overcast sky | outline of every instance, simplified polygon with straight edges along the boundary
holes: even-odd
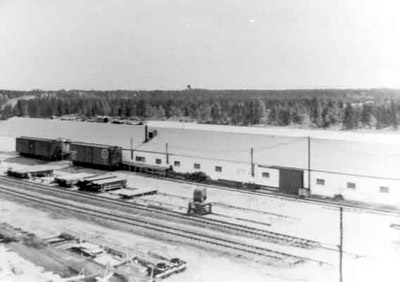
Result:
[[[252,89],[393,87],[400,88],[400,0],[187,0],[0,0],[0,88],[15,89],[183,89],[189,84],[196,88],[241,89]]]

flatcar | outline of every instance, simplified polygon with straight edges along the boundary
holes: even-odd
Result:
[[[53,174],[53,169],[51,169],[47,167],[35,167],[29,168],[31,167],[26,167],[24,168],[9,168],[7,171],[7,175],[18,178],[23,179],[28,179],[34,177],[43,177],[48,176]]]
[[[126,187],[127,182],[126,178],[118,177],[114,178],[112,178],[95,181],[92,182],[88,190],[94,192],[103,192],[121,189]]]
[[[92,183],[98,181],[108,179],[113,179],[117,177],[116,175],[110,174],[104,174],[102,175],[97,175],[89,177],[84,178],[77,181],[76,186],[81,190],[88,190]]]

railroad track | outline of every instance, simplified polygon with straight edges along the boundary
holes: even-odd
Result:
[[[327,201],[322,199],[312,198],[303,199],[296,196],[286,194],[284,195],[277,194],[275,191],[264,190],[260,191],[261,190],[252,191],[244,189],[232,188],[214,185],[196,183],[180,180],[169,178],[159,178],[165,181],[188,184],[205,187],[206,188],[211,188],[236,192],[245,194],[256,195],[280,199],[287,201],[300,202],[317,205],[324,207],[331,208],[337,208],[342,207],[346,211],[362,213],[368,213],[400,217],[400,210],[392,210],[383,208],[379,208],[360,206],[355,206],[350,203],[336,203],[331,201]],[[151,177],[141,174],[139,175],[142,177]]]
[[[279,218],[289,218],[300,219],[295,217],[276,213],[263,211],[247,208],[240,207],[227,204],[219,202],[212,202],[213,206],[216,205],[233,209],[245,211],[252,212],[265,215],[267,216],[271,216]],[[160,192],[156,194],[159,195],[176,198],[183,200],[189,201],[192,199],[191,198],[173,194]]]
[[[297,264],[305,261],[314,262],[320,264],[326,264],[326,262],[289,254],[265,248],[227,239],[220,236],[212,236],[204,233],[172,227],[168,223],[158,224],[127,215],[119,214],[114,211],[110,212],[104,211],[104,209],[83,207],[78,204],[67,203],[62,199],[56,200],[38,196],[29,194],[29,191],[17,191],[12,188],[8,188],[0,185],[0,191],[5,194],[31,202],[39,203],[49,207],[65,210],[69,212],[96,218],[101,219],[108,220],[113,222],[126,224],[134,228],[142,228],[154,232],[171,235],[171,236],[183,238],[190,242],[196,242],[202,246],[209,245],[228,251],[243,255],[249,255],[263,258],[267,258],[269,262],[278,263],[289,265]]]
[[[323,244],[319,242],[294,236],[269,231],[261,229],[209,218],[188,216],[180,213],[137,204],[86,193],[82,192],[71,191],[58,189],[52,186],[48,186],[41,184],[4,177],[0,177],[0,180],[14,186],[17,186],[26,189],[25,185],[29,184],[29,189],[35,188],[46,192],[47,195],[51,194],[59,196],[65,199],[68,198],[80,202],[86,203],[89,201],[96,205],[104,206],[105,204],[110,205],[110,208],[120,210],[124,208],[131,213],[133,209],[140,212],[145,216],[144,212],[153,218],[159,218],[167,221],[172,220],[193,226],[197,226],[201,228],[206,228],[218,231],[228,232],[228,233],[266,241],[273,243],[286,245],[306,249],[322,248],[333,251],[337,251],[337,247],[327,244]]]

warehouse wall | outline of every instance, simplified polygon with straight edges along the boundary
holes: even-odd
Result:
[[[140,151],[133,151],[133,155],[130,150],[123,150],[123,162],[126,164],[132,164],[137,163],[157,166],[156,160],[158,159],[161,160],[161,164],[158,164],[163,167],[167,166],[165,154],[161,153],[142,152]],[[136,157],[144,157],[144,161],[138,161],[137,162]]]
[[[190,172],[202,171],[215,180],[219,179],[223,179],[241,182],[253,183],[265,186],[279,188],[279,169],[254,165],[254,177],[251,176],[251,167],[250,163],[222,161],[174,155],[169,155],[169,165],[166,164],[166,154],[135,151],[132,160],[130,151],[123,151],[123,159],[125,163],[138,163],[165,167],[171,165],[175,171],[183,173]],[[329,173],[325,172],[311,172],[311,194],[329,197],[333,197],[340,194],[346,199],[380,204],[395,205],[400,206],[400,180],[391,180]],[[308,171],[304,171],[303,186],[308,188]],[[135,161],[136,156],[145,158],[143,163]],[[348,183],[355,183],[355,188],[347,188]],[[200,169],[193,168],[195,163],[200,164]],[[216,166],[222,167],[222,171],[216,171]],[[156,159],[161,159],[161,164],[156,164]],[[174,165],[175,160],[179,162],[179,166]],[[319,182],[317,185],[317,178]]]
[[[254,166],[254,178],[251,174],[251,167],[250,163],[234,162],[224,161],[218,160],[198,159],[190,157],[178,156],[170,156],[170,164],[173,165],[174,170],[178,172],[191,172],[202,171],[215,180],[223,179],[247,183],[253,183],[266,186],[274,187],[278,187],[279,183],[279,172],[277,169],[265,168]],[[194,164],[200,165],[200,169],[195,169]],[[174,165],[175,161],[180,162],[179,166]],[[217,167],[221,168],[221,171],[218,171]]]
[[[332,197],[336,195],[341,194],[345,199],[350,200],[361,201],[380,204],[396,205],[400,205],[400,181],[396,180],[372,178],[339,174],[326,173],[320,172],[311,172],[311,193],[317,195]]]
[[[169,155],[169,164],[166,163],[166,155],[162,153],[157,153],[134,151],[133,159],[130,150],[123,150],[123,157],[124,163],[131,164],[135,163],[159,166],[163,166],[163,167],[171,165],[175,171],[181,173],[202,171],[215,180],[223,179],[247,183],[253,183],[265,186],[274,187],[279,187],[279,170],[255,165],[254,168],[254,177],[251,176],[251,167],[250,163],[224,161],[207,159],[201,159],[187,156]],[[194,164],[200,165],[200,168],[195,168]],[[217,171],[216,167],[220,167],[222,171]],[[156,162],[157,158],[161,163]],[[179,167],[176,162],[179,162]],[[139,157],[140,161],[136,158]]]
[[[255,183],[258,184],[263,185],[271,187],[278,188],[279,186],[279,171],[278,169],[268,168],[257,166],[255,166],[255,177],[254,175]],[[268,173],[269,177],[267,178],[262,174],[264,173]]]

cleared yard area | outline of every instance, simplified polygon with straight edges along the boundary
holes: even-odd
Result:
[[[334,265],[322,266],[306,264],[288,268],[272,267],[196,248],[167,241],[161,241],[147,238],[110,226],[103,222],[91,223],[81,219],[74,219],[66,213],[52,211],[26,203],[14,203],[8,198],[1,196],[0,201],[1,221],[37,234],[43,237],[49,237],[68,231],[83,234],[87,237],[96,237],[131,249],[135,248],[145,252],[149,250],[157,250],[171,256],[178,256],[188,262],[188,270],[184,273],[167,279],[170,281],[220,281],[224,280],[237,281],[337,281],[339,254],[335,263],[335,254],[330,254],[329,259]],[[224,219],[242,218],[240,224],[252,226],[272,231],[319,241],[334,247],[339,243],[339,209],[316,204],[300,202],[295,200],[268,196],[262,196],[224,189],[207,188],[207,201],[215,204],[215,212],[228,216]],[[400,231],[390,226],[394,224],[400,224],[400,216],[345,210],[344,215],[344,276],[346,281],[398,281],[400,277],[397,270],[397,265],[400,260]],[[129,187],[145,190],[153,189],[158,191],[159,195],[142,197],[139,201],[150,200],[184,208],[192,198],[194,189],[200,185],[147,177],[129,172],[119,171],[113,173],[127,178]],[[4,172],[9,167],[20,167],[44,164],[56,170],[54,174],[89,173],[101,173],[101,171],[83,168],[70,167],[68,161],[48,163],[19,157],[13,152],[13,138],[1,137],[0,171]],[[316,253],[319,258],[324,261],[324,252]],[[208,215],[221,220],[221,215]],[[285,250],[286,246],[276,246],[280,250]],[[265,224],[258,224],[250,221],[257,221]]]
[[[305,265],[301,267],[287,268],[271,267],[250,261],[246,261],[206,250],[169,242],[154,240],[123,231],[119,231],[118,228],[108,228],[105,223],[96,224],[71,218],[68,214],[45,211],[47,208],[33,208],[24,204],[12,202],[1,195],[0,202],[0,209],[2,213],[2,222],[30,231],[43,238],[55,236],[62,232],[69,232],[82,235],[83,240],[93,238],[107,242],[111,245],[125,246],[127,250],[136,250],[142,252],[155,252],[162,253],[167,256],[180,257],[188,262],[188,268],[186,272],[171,277],[166,281],[221,281],[227,279],[231,281],[265,281],[320,281],[327,274],[335,275],[331,267],[324,268],[314,265]]]

